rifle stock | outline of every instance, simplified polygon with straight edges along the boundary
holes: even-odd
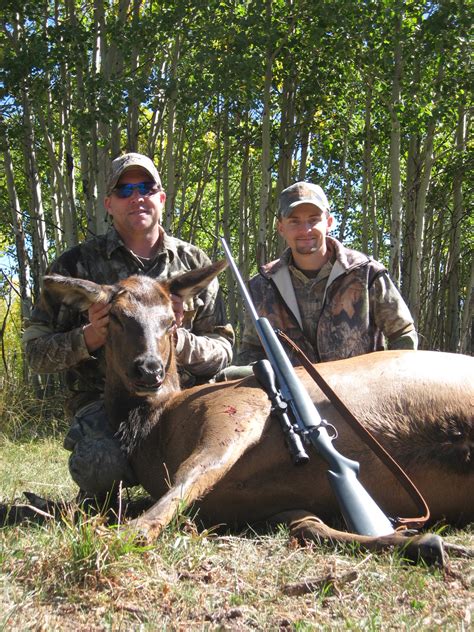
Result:
[[[225,254],[256,328],[257,333],[271,366],[275,373],[277,383],[283,399],[286,403],[303,439],[309,441],[328,464],[328,479],[339,503],[343,517],[349,529],[358,534],[372,536],[381,536],[395,533],[392,524],[358,480],[359,464],[343,456],[335,449],[333,442],[336,430],[331,437],[327,429],[333,428],[322,419],[308,393],[299,379],[286,353],[276,335],[268,319],[258,316],[249,293],[237,268],[225,239],[221,238]]]

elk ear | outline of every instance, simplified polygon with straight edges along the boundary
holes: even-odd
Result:
[[[178,295],[185,299],[196,295],[202,290],[207,287],[214,278],[223,270],[227,267],[227,261],[222,260],[208,266],[184,273],[173,278],[163,285],[168,289],[169,293]]]
[[[93,303],[101,302],[108,303],[116,293],[116,289],[112,286],[106,285],[100,285],[87,280],[80,279],[53,274],[43,278],[44,290],[68,305],[72,306],[81,311],[88,309]]]

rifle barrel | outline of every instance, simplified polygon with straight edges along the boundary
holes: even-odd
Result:
[[[226,241],[222,236],[221,241],[226,257],[226,258],[233,273],[234,278],[239,286],[241,294],[244,299],[246,306],[250,313],[254,324],[258,321],[259,317],[252,300],[249,292],[242,278],[233,258],[232,254]]]

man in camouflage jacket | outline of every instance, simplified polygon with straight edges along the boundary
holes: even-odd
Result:
[[[66,383],[71,395],[68,408],[73,417],[70,429],[64,441],[65,448],[72,451],[69,466],[72,477],[86,494],[102,497],[121,480],[127,485],[134,484],[134,476],[121,451],[119,442],[110,432],[103,404],[103,395],[105,371],[104,344],[107,333],[109,305],[93,305],[86,314],[57,301],[46,292],[42,292],[24,335],[26,354],[31,369],[37,373],[65,372]],[[176,274],[209,264],[209,259],[199,248],[166,234],[160,224],[163,206],[166,198],[157,170],[150,159],[140,154],[126,154],[114,160],[109,178],[105,206],[114,223],[106,234],[94,237],[64,252],[51,266],[49,272],[89,280],[103,284],[112,284],[133,274],[142,274],[165,280]],[[231,361],[234,337],[232,327],[224,322],[225,312],[216,279],[205,290],[185,303],[177,296],[172,297],[178,328],[176,332],[176,357],[184,386],[210,379]]]
[[[346,247],[328,234],[333,221],[326,196],[320,186],[311,183],[299,182],[284,190],[280,197],[278,230],[289,246],[279,259],[263,266],[259,274],[250,281],[249,289],[259,315],[267,317],[274,328],[281,329],[299,346],[312,362],[317,362],[341,359],[384,349],[417,349],[417,338],[414,323],[408,308],[383,265],[364,254]],[[265,356],[251,319],[246,315],[243,338],[239,351],[237,363],[242,365],[251,363]],[[299,364],[298,358],[288,349],[293,364]]]

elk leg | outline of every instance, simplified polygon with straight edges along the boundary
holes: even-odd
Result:
[[[413,536],[408,536],[396,532],[387,536],[377,537],[367,536],[341,531],[331,528],[314,515],[302,510],[296,510],[281,513],[272,517],[271,522],[274,524],[278,522],[288,524],[290,531],[290,535],[303,544],[309,541],[319,542],[324,541],[344,543],[357,543],[369,551],[382,551],[395,548],[400,550],[404,559],[416,563],[421,561],[428,565],[445,566],[446,558],[442,539],[438,536],[430,533]]]
[[[250,430],[247,434],[241,432],[239,440],[231,441],[230,445],[224,446],[213,453],[208,446],[193,454],[181,464],[176,473],[171,487],[154,505],[141,516],[130,523],[131,527],[139,531],[148,539],[156,538],[171,521],[178,511],[206,495],[224,476],[242,455],[245,451],[257,438]]]

